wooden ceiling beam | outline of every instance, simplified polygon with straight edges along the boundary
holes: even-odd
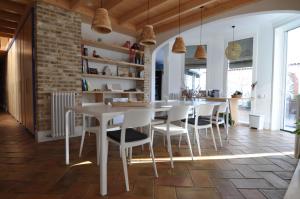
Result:
[[[205,19],[222,14],[231,10],[262,0],[231,0],[224,3],[218,4],[217,6],[207,9],[204,10],[203,15],[203,19]],[[175,28],[178,27],[178,23],[177,19],[172,21],[168,23],[160,24],[154,28],[157,33],[161,33]],[[197,13],[184,17],[181,18],[181,22],[182,26],[186,25],[191,24],[200,20],[201,16],[201,12],[197,12]]]
[[[71,0],[70,2],[70,6],[69,6],[71,10],[76,9],[80,4],[82,0]]]
[[[107,9],[108,10],[112,9],[123,1],[124,0],[105,0],[107,1],[103,2],[103,7]]]
[[[0,36],[3,37],[12,38],[13,36],[14,35],[3,32],[0,31]]]
[[[0,10],[2,10],[13,13],[24,13],[24,12],[26,8],[27,7],[23,5],[25,4],[21,4],[11,1],[0,1]]]
[[[15,14],[4,11],[0,11],[0,19],[13,22],[17,22],[20,21],[21,17],[20,15]]]
[[[15,32],[15,30],[3,27],[0,27],[0,32],[7,33],[8,34],[12,34],[12,36]]]
[[[161,14],[154,16],[152,16],[149,20],[149,24],[154,25],[156,25],[164,22],[173,18],[178,17],[179,13],[178,11],[179,11],[178,5],[171,9]],[[181,14],[184,14],[189,12],[193,10],[202,7],[200,6],[205,6],[212,3],[216,2],[218,0],[191,0],[187,3],[182,4],[180,10],[181,10]],[[136,27],[138,30],[145,26],[147,22],[145,21],[143,21],[143,22],[137,25]]]
[[[118,20],[120,24],[122,24],[145,13],[148,9],[148,3],[145,3],[141,6],[139,6],[132,9],[126,14],[121,16]],[[153,9],[154,8],[167,1],[168,0],[153,0],[155,1],[150,1],[149,10]]]
[[[17,23],[15,22],[7,21],[0,19],[0,27],[4,27],[12,29],[16,29],[17,27]]]

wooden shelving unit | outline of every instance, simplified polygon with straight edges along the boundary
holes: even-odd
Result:
[[[100,48],[104,49],[118,52],[128,54],[130,50],[129,48],[124,47],[114,44],[112,44],[104,42],[100,41],[102,42],[93,41],[89,40],[83,40],[82,39],[81,44],[84,45]],[[143,51],[138,50],[134,50],[135,52],[144,53]]]
[[[82,93],[87,94],[144,94],[144,92],[142,91],[82,91]]]
[[[104,102],[106,98],[119,97],[124,97],[132,100],[133,99],[143,102],[145,93],[142,91],[99,91],[95,91],[82,91],[82,95],[94,95],[95,101],[100,102]],[[89,62],[100,63],[105,64],[112,65],[112,67],[120,67],[118,66],[127,67],[136,72],[140,72],[145,70],[145,66],[140,64],[131,63],[124,61],[107,58],[87,56],[81,56],[82,60],[86,60]],[[118,80],[135,81],[136,84],[136,88],[139,88],[139,90],[143,90],[143,87],[145,79],[144,78],[136,77],[112,76],[114,75],[109,76],[98,74],[92,74],[82,73],[82,79],[90,78],[99,79],[103,79],[107,80],[112,79]],[[81,43],[82,45],[87,46],[104,49],[121,53],[128,54],[132,51],[127,48],[117,45],[103,42],[99,42],[88,40],[82,40]],[[137,53],[145,53],[142,51],[134,50]]]
[[[99,58],[88,56],[82,56],[82,59],[86,59],[86,60],[94,62],[110,64],[115,65],[124,66],[140,68],[144,68],[144,65],[132,63],[127,62],[123,61],[114,60],[105,58]]]
[[[115,76],[102,75],[98,74],[82,74],[82,77],[89,78],[93,78],[108,79],[114,79],[127,80],[131,80],[144,81],[144,78],[132,77]]]

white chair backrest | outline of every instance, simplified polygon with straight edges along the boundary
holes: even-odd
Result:
[[[130,128],[143,127],[149,125],[150,125],[152,117],[152,110],[150,109],[133,109],[125,112],[124,117],[124,122],[122,126],[122,128]]]
[[[173,106],[168,112],[168,122],[178,121],[183,119],[187,119],[189,110],[190,108],[190,106],[184,105],[176,105],[178,106]]]
[[[122,124],[121,135],[121,144],[125,144],[126,129],[129,128],[143,127],[148,126],[149,128],[149,132],[150,134],[150,130],[152,111],[151,109],[139,109],[133,110],[133,109],[125,112],[124,117],[124,123]]]
[[[222,113],[226,113],[227,105],[227,103],[225,102],[223,103],[222,104],[218,106],[217,113],[217,114]]]
[[[91,102],[93,103],[87,102],[83,102],[82,105],[82,107],[96,106],[104,106],[105,104],[104,103],[96,102]]]
[[[196,117],[203,116],[212,116],[214,108],[214,105],[212,104],[201,104],[195,107],[195,109]]]

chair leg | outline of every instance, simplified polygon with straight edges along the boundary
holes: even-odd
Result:
[[[217,148],[214,134],[213,129],[214,128],[210,127],[211,132],[214,145],[216,152],[217,150]]]
[[[178,147],[180,148],[181,146],[182,134],[180,134]]]
[[[152,130],[151,133],[151,143],[153,147],[154,134],[154,130]]]
[[[99,165],[100,161],[100,151],[99,136],[100,136],[99,133],[96,133],[96,149],[97,153],[96,151],[97,157],[97,165]]]
[[[191,144],[189,134],[187,131],[186,136],[186,137],[189,148],[192,160],[193,160],[193,153]]]
[[[129,150],[129,164],[131,164],[132,156],[132,147],[130,147]]]
[[[83,148],[84,141],[85,137],[85,133],[87,132],[83,131],[82,134],[81,142],[80,146],[79,157],[81,157]]]
[[[152,143],[149,143],[150,152],[153,164],[154,173],[156,178],[158,177],[157,169],[154,155],[153,150]]]
[[[167,140],[168,150],[171,162],[171,168],[174,168],[173,160],[172,151],[171,140],[169,135],[167,135]]]
[[[205,130],[206,134],[206,138],[208,135],[207,129],[205,129]]]
[[[197,137],[195,131],[197,130],[195,129],[193,136],[193,145],[195,145]]]
[[[222,140],[220,132],[219,124],[217,122],[216,125],[219,138],[221,148],[222,146],[223,148],[222,141]]]
[[[201,156],[201,152],[200,141],[200,136],[196,128],[194,129],[194,133],[196,136],[196,138],[198,150],[199,156]]]
[[[129,184],[128,175],[127,164],[126,157],[126,153],[124,148],[122,148],[122,159],[124,174],[125,180],[126,190],[128,193],[129,189]]]
[[[166,142],[165,135],[163,135],[163,140],[164,148],[166,146]]]

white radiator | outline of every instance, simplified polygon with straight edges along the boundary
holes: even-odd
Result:
[[[65,107],[68,107],[75,106],[75,92],[53,92],[51,96],[51,112],[52,120],[51,118],[52,124],[52,137],[61,137],[65,135],[65,124],[66,126],[65,117]],[[75,123],[75,114],[72,112],[70,115],[70,135],[74,135]]]

